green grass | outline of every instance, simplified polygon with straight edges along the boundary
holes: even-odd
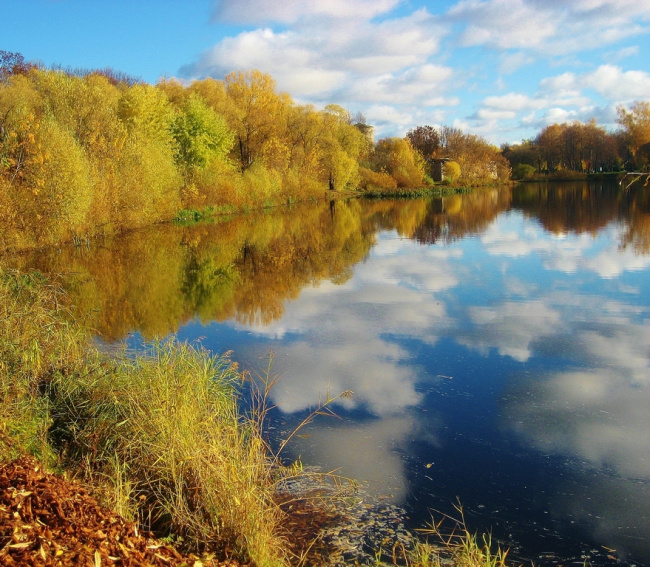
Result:
[[[381,199],[388,198],[397,199],[430,196],[439,197],[473,192],[471,187],[460,187],[437,185],[432,187],[414,188],[401,188],[389,190],[376,189],[376,190],[370,189],[360,194],[367,198],[376,198]]]

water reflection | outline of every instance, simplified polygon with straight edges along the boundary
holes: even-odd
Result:
[[[568,559],[593,546],[617,548],[617,556],[650,563],[648,486],[650,482],[649,431],[650,371],[650,210],[647,193],[597,185],[570,185],[492,189],[436,199],[325,203],[186,228],[168,226],[131,234],[90,250],[63,250],[12,259],[14,264],[68,273],[68,284],[80,314],[108,340],[136,331],[145,337],[172,332],[217,351],[232,349],[245,366],[263,365],[269,350],[275,351],[275,369],[283,378],[271,394],[284,430],[291,427],[328,392],[355,391],[336,408],[344,420],[319,423],[292,447],[293,455],[368,482],[376,494],[407,505],[415,523],[429,518],[428,508],[444,509],[460,497],[476,529],[493,529],[496,536],[524,545],[528,557],[537,559],[548,548]]]

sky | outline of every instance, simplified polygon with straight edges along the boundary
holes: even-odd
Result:
[[[28,60],[66,68],[113,68],[154,84],[163,77],[187,81],[209,77],[220,79],[233,70],[258,69],[273,76],[280,91],[289,93],[297,104],[312,104],[318,108],[334,102],[354,113],[361,112],[374,128],[376,137],[401,136],[416,125],[449,125],[480,136],[497,145],[533,138],[548,124],[594,119],[610,130],[617,129],[617,106],[650,99],[650,0],[137,0],[0,0],[0,49],[21,53]]]

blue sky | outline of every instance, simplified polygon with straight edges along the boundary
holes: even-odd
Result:
[[[48,66],[95,68],[111,67],[155,84],[162,76],[188,80],[210,76],[220,79],[230,71],[255,68],[273,75],[280,91],[288,92],[296,102],[320,107],[336,102],[353,112],[361,111],[376,129],[377,137],[401,135],[414,126],[448,124],[482,136],[497,145],[533,137],[547,124],[594,119],[611,130],[616,128],[616,106],[650,98],[650,0],[311,0],[0,0],[0,49],[19,52]]]

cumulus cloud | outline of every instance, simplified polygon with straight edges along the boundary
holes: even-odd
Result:
[[[252,23],[256,24],[268,22],[293,23],[304,17],[330,17],[336,19],[369,19],[393,10],[403,0],[329,0],[325,2],[306,2],[302,0],[285,0],[281,2],[276,2],[265,0],[219,0],[213,15],[214,19],[237,23]]]
[[[519,115],[522,123],[535,126],[540,129],[548,125],[576,120],[584,122],[596,117],[601,125],[613,126],[616,122],[616,105],[644,98],[650,90],[650,74],[644,71],[623,71],[620,67],[612,65],[602,65],[591,71],[579,74],[568,72],[542,79],[535,94],[531,95],[513,91],[503,95],[485,97],[481,103],[481,107],[474,115],[475,119],[488,121],[513,119]],[[597,105],[589,92],[601,96],[602,106]]]
[[[462,0],[449,10],[448,17],[466,26],[460,40],[465,45],[484,45],[504,50],[515,50],[534,51],[545,56],[571,53],[614,43],[624,38],[648,32],[648,24],[650,20],[650,4],[633,0],[601,0],[594,2],[583,0],[573,0],[560,3],[535,0]]]
[[[650,76],[646,70],[620,67],[616,62],[642,54],[650,28],[650,5],[647,0],[568,0],[562,3],[539,0],[461,0],[446,8],[402,0],[333,0],[329,2],[246,0],[222,0],[216,3],[213,20],[214,25],[237,24],[237,32],[225,37],[180,70],[182,78],[222,77],[232,70],[257,68],[274,76],[279,89],[289,93],[299,102],[321,106],[335,102],[353,111],[362,111],[375,127],[376,137],[402,135],[409,129],[422,124],[449,124],[483,136],[496,144],[534,136],[537,131],[554,122],[597,119],[607,128],[616,128],[616,106],[645,98],[650,90]],[[494,91],[480,101],[480,94],[490,90]],[[550,77],[549,69],[559,69]]]
[[[465,45],[488,45],[504,49],[515,48],[529,48],[543,45],[544,41],[554,36],[557,29],[557,22],[552,12],[541,10],[531,3],[523,0],[463,0],[449,10],[448,14],[451,19],[462,22],[467,26],[461,37],[461,42]]]
[[[576,97],[583,89],[592,89],[608,100],[632,100],[646,97],[650,89],[650,74],[644,71],[623,71],[620,67],[613,65],[601,65],[596,69],[587,73],[577,74],[569,72],[543,80],[540,84],[540,91],[548,96]]]
[[[372,17],[389,12],[397,3],[393,1],[375,2],[362,1],[318,3],[296,1],[281,3],[250,1],[246,2],[225,2],[220,4],[216,14],[220,17],[245,22],[249,14],[254,22],[288,22],[293,24],[290,30],[276,31],[271,27],[263,27],[225,38],[201,56],[197,62],[183,67],[181,73],[187,77],[222,76],[234,69],[260,69],[271,74],[282,89],[298,97],[310,97],[331,102],[337,97],[379,103],[388,100],[394,102],[395,88],[410,101],[415,100],[416,89],[425,94],[435,84],[438,96],[442,86],[451,76],[451,69],[428,62],[429,57],[438,51],[442,32],[425,8],[404,16],[389,18],[374,23]]]

